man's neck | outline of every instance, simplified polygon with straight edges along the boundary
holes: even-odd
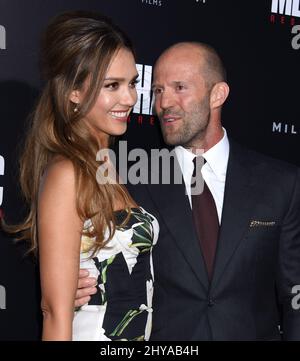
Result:
[[[203,139],[201,140],[197,140],[189,145],[183,147],[190,149],[189,150],[196,154],[198,154],[201,149],[202,153],[207,151],[221,141],[224,135],[224,132],[222,127],[219,128],[221,129],[216,129],[212,131],[208,129]]]

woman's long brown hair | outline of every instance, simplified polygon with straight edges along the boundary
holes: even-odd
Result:
[[[54,18],[48,26],[43,38],[41,56],[43,73],[46,83],[32,116],[25,144],[23,153],[20,159],[20,185],[26,201],[31,208],[25,220],[18,225],[8,226],[3,222],[3,228],[10,233],[18,234],[18,238],[30,240],[31,244],[30,250],[36,252],[38,248],[37,229],[37,209],[38,195],[41,179],[47,166],[58,156],[68,159],[72,162],[74,168],[76,181],[76,198],[77,212],[82,220],[91,219],[94,227],[84,232],[86,236],[94,238],[93,251],[95,252],[101,248],[113,237],[116,227],[113,207],[115,200],[119,200],[124,207],[130,209],[131,199],[125,187],[119,184],[103,184],[99,185],[96,179],[96,173],[100,164],[96,160],[96,155],[99,150],[99,145],[82,120],[94,104],[101,88],[108,67],[113,57],[120,48],[125,48],[134,53],[131,43],[125,34],[107,18],[99,14],[77,11],[61,14]],[[84,83],[88,78],[89,84],[85,98],[79,109],[74,112],[75,105],[70,100],[71,91],[82,88]],[[105,229],[109,229],[109,236],[104,239]]]

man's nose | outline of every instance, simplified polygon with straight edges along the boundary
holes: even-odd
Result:
[[[165,110],[172,107],[174,104],[174,100],[172,96],[169,91],[165,91],[156,99],[158,100],[158,104],[161,109]]]

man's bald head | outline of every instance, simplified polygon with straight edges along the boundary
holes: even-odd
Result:
[[[174,57],[175,59],[181,56],[185,56],[189,59],[189,55],[199,58],[199,70],[204,79],[206,84],[210,88],[215,84],[219,82],[226,82],[227,80],[226,70],[220,57],[214,48],[204,43],[198,42],[181,42],[173,45],[168,48],[162,53],[158,59],[156,64],[165,59],[166,58]]]

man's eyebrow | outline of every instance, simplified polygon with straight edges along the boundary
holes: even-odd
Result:
[[[153,83],[151,87],[152,90],[157,87],[163,87],[161,85]]]

